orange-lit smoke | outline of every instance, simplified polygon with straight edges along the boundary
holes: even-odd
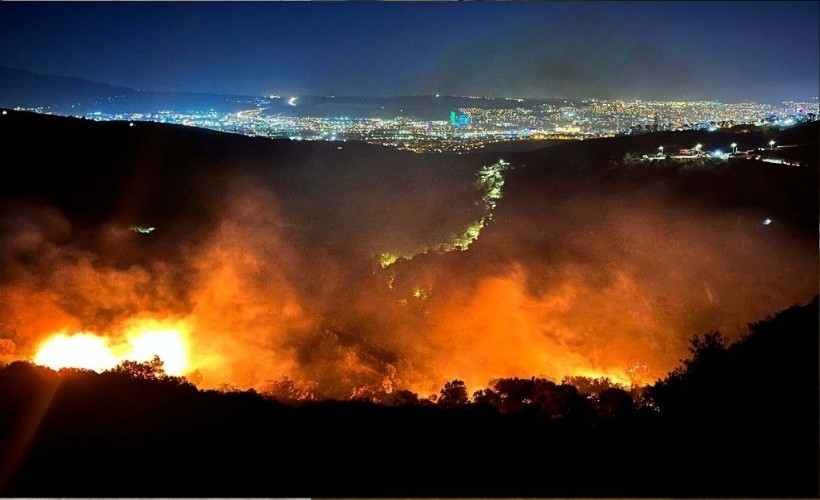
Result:
[[[285,376],[331,397],[346,397],[363,388],[378,390],[410,389],[428,396],[448,380],[461,377],[473,391],[497,377],[537,375],[560,380],[564,375],[607,376],[620,383],[648,383],[675,367],[692,335],[719,328],[732,335],[739,335],[746,323],[808,298],[816,284],[806,270],[815,267],[814,255],[784,233],[765,232],[742,213],[676,210],[661,198],[647,197],[641,204],[609,206],[603,212],[593,199],[571,198],[548,208],[504,214],[506,198],[499,200],[499,211],[468,251],[431,253],[381,269],[375,252],[370,262],[323,245],[322,239],[285,220],[286,210],[268,189],[241,183],[208,234],[163,236],[163,226],[150,235],[127,234],[130,239],[179,238],[180,253],[150,257],[137,264],[108,263],[100,257],[121,248],[94,250],[69,244],[70,227],[52,208],[27,208],[33,214],[3,250],[13,258],[0,285],[0,337],[15,344],[0,351],[3,360],[26,357],[52,367],[75,365],[102,370],[124,359],[144,360],[159,354],[169,373],[188,375],[205,388],[227,383],[256,388]],[[380,228],[366,228],[350,238],[363,238],[369,248],[378,244]],[[345,235],[333,234],[326,241],[340,241]]]

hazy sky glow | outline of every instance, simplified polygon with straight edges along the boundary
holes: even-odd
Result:
[[[0,3],[0,65],[139,88],[254,94],[278,93],[344,95],[461,94],[544,97],[657,98],[777,101],[818,95],[819,75],[818,2],[690,2],[382,3],[113,3]]]

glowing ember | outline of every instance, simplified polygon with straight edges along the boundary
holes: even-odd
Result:
[[[49,338],[41,345],[33,359],[34,363],[54,369],[69,368],[80,368],[98,371],[110,370],[125,360],[142,362],[149,361],[156,355],[163,361],[166,373],[170,375],[182,375],[190,371],[187,340],[184,330],[177,328],[164,328],[156,321],[142,321],[135,324],[125,332],[124,341],[116,343],[109,338],[86,332],[77,333],[72,335],[60,333]]]

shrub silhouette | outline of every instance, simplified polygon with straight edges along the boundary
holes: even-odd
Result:
[[[0,368],[0,454],[2,494],[12,496],[728,496],[812,497],[818,495],[818,300],[809,304],[790,308],[775,316],[750,326],[748,335],[731,346],[715,331],[692,339],[690,358],[667,377],[647,389],[645,408],[624,389],[599,381],[583,389],[537,377],[497,379],[490,387],[475,392],[469,404],[465,382],[456,379],[445,384],[435,404],[406,390],[377,395],[380,401],[303,401],[290,407],[254,391],[203,391],[163,372],[161,360],[126,364],[102,374],[81,370],[56,371],[18,361]],[[291,397],[301,394],[285,379],[275,386]],[[407,480],[408,471],[419,477],[438,477],[437,482]],[[317,481],[302,481],[306,467]],[[577,481],[579,470],[593,480]],[[354,461],[350,450],[361,450]]]

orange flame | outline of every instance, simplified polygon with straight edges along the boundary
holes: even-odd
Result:
[[[678,365],[691,335],[716,328],[736,338],[748,323],[817,292],[810,271],[817,258],[801,240],[770,238],[756,227],[747,230],[725,217],[685,217],[655,205],[610,210],[605,218],[579,200],[559,209],[549,233],[525,237],[497,223],[468,252],[407,260],[367,275],[346,252],[337,254],[314,246],[313,233],[286,229],[273,198],[250,188],[230,200],[223,219],[187,254],[138,266],[105,266],[95,255],[69,246],[41,245],[39,267],[24,265],[13,268],[15,280],[0,283],[0,360],[33,354],[34,362],[54,368],[71,367],[106,370],[125,360],[146,361],[158,354],[170,375],[197,375],[197,385],[214,388],[224,383],[260,388],[284,376],[304,387],[317,387],[321,394],[341,398],[363,388],[410,389],[422,395],[436,393],[445,381],[461,378],[473,392],[496,378],[542,376],[559,381],[564,376],[606,377],[623,385],[650,383]],[[554,242],[566,250],[542,257],[540,240]],[[690,250],[691,241],[703,242],[696,253]],[[537,221],[521,222],[527,227],[538,228]]]

